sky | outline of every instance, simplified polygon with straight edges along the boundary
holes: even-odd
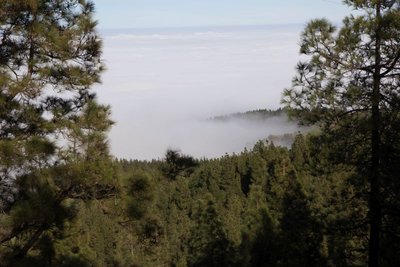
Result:
[[[296,65],[300,58],[298,45],[300,33],[306,22],[315,17],[325,17],[336,23],[350,10],[341,5],[339,0],[273,0],[140,0],[95,0],[100,32],[103,42],[103,59],[107,69],[102,78],[102,84],[94,86],[100,102],[112,106],[112,119],[116,122],[109,135],[112,154],[119,158],[144,159],[162,158],[167,148],[178,149],[184,153],[197,157],[218,157],[225,154],[238,153],[246,147],[251,148],[254,143],[271,135],[298,131],[297,125],[282,118],[261,122],[231,121],[227,123],[219,123],[207,120],[211,117],[259,109],[275,109],[279,107],[283,89],[290,87]]]
[[[340,22],[344,14],[348,13],[349,9],[341,3],[341,0],[231,0],[94,0],[96,5],[97,15],[101,28],[132,28],[155,27],[180,27],[203,26],[242,25],[281,24],[294,24],[303,23],[311,18],[321,16],[327,17],[336,22]]]

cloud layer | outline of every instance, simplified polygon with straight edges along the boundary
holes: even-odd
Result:
[[[108,70],[103,76],[103,84],[96,88],[101,102],[112,105],[113,119],[117,122],[110,134],[112,152],[116,157],[147,159],[162,157],[167,147],[180,148],[185,153],[200,157],[212,157],[240,151],[247,145],[271,134],[276,134],[285,127],[295,130],[294,125],[273,121],[256,125],[243,125],[243,123],[217,124],[203,119],[219,115],[263,108],[278,108],[282,90],[290,85],[294,72],[294,67],[298,59],[298,44],[301,26],[234,27],[214,28],[196,28],[157,30],[118,30],[103,32],[105,61]]]

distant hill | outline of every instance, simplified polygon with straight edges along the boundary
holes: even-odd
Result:
[[[245,120],[258,121],[262,121],[270,118],[275,117],[287,116],[285,110],[281,108],[275,110],[267,109],[260,109],[251,111],[241,112],[224,115],[213,117],[209,119],[213,121],[226,122],[233,120]]]
[[[280,108],[275,110],[269,109],[261,109],[243,112],[234,113],[230,114],[213,117],[208,120],[216,122],[227,122],[241,121],[261,123],[265,122],[270,123],[272,122],[267,122],[267,120],[276,118],[281,119],[289,124],[295,124],[297,121],[290,121],[284,109]],[[284,132],[280,134],[272,134],[265,137],[264,141],[278,145],[283,146],[290,147],[294,140],[295,136],[299,133],[309,132],[312,129],[309,127],[299,126],[297,130],[292,132]]]

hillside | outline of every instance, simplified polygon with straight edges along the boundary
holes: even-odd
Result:
[[[260,121],[262,121],[275,117],[287,117],[287,116],[284,109],[280,108],[275,110],[267,109],[261,109],[243,112],[234,113],[225,115],[216,116],[209,119],[209,120],[221,122],[226,122],[234,120]]]
[[[211,160],[199,160],[170,150],[163,160],[151,162],[121,159],[114,163],[119,172],[120,192],[111,199],[78,202],[76,207],[78,212],[73,224],[66,225],[54,245],[55,253],[38,246],[37,251],[56,262],[69,262],[70,266],[85,266],[90,263],[96,266],[272,266],[278,262],[280,266],[327,266],[328,261],[337,267],[343,262],[342,254],[357,250],[362,239],[341,232],[351,218],[358,215],[358,211],[352,209],[357,188],[351,184],[352,167],[327,165],[326,154],[318,145],[317,140],[298,135],[291,149],[276,146],[260,141],[251,149],[238,154]],[[329,250],[331,244],[335,244],[339,249]]]
[[[295,124],[298,122],[293,119],[289,119],[285,109],[280,108],[278,109],[261,109],[243,112],[239,112],[225,115],[216,116],[208,119],[210,121],[220,123],[227,123],[238,122],[251,125],[253,123],[269,125],[274,128],[276,125],[289,124]],[[270,142],[276,145],[287,147],[289,148],[292,144],[296,135],[300,133],[305,133],[313,131],[317,131],[316,127],[306,126],[298,126],[295,130],[286,132],[283,129],[280,133],[272,134],[267,134],[262,140]]]

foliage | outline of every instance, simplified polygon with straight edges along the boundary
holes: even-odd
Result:
[[[211,160],[201,160],[191,174],[177,175],[173,181],[163,175],[163,162],[154,161],[146,162],[120,160],[118,164],[122,173],[123,180],[127,179],[126,187],[117,203],[124,199],[146,207],[140,217],[135,214],[129,218],[129,208],[125,211],[108,215],[114,218],[114,224],[122,223],[121,232],[112,236],[123,249],[131,248],[132,261],[140,266],[168,265],[175,266],[354,266],[366,259],[359,255],[358,248],[364,241],[363,236],[343,234],[343,225],[352,226],[351,222],[365,210],[366,203],[355,201],[356,186],[353,182],[355,171],[353,167],[348,165],[333,165],[326,152],[327,146],[321,146],[320,136],[297,136],[291,150],[260,141],[252,150],[233,155]],[[247,182],[244,190],[243,181]]]
[[[301,52],[308,56],[308,61],[299,64],[292,89],[286,90],[284,99],[287,109],[275,111],[260,110],[232,117],[252,116],[263,119],[282,114],[286,110],[306,123],[317,123],[322,130],[316,134],[289,136],[292,146],[280,147],[262,139],[252,149],[219,158],[198,160],[174,150],[168,150],[164,160],[143,161],[122,159],[113,161],[109,154],[106,133],[112,124],[109,107],[98,104],[89,87],[98,81],[103,67],[101,60],[101,43],[95,30],[96,23],[92,18],[93,4],[84,0],[54,1],[47,0],[33,1],[3,0],[0,4],[0,225],[0,257],[2,266],[284,266],[292,267],[309,266],[366,266],[368,259],[371,266],[376,266],[376,258],[382,266],[396,266],[399,261],[398,251],[400,247],[399,199],[400,185],[398,178],[400,153],[399,100],[400,20],[399,1],[344,1],[366,13],[346,18],[340,30],[324,19],[311,21],[302,34]]]
[[[360,201],[368,202],[368,208],[362,216],[369,227],[360,226],[369,242],[368,246],[369,266],[390,265],[391,259],[387,257],[383,243],[392,236],[386,234],[387,228],[393,228],[385,222],[398,219],[395,211],[400,207],[392,200],[399,197],[397,173],[389,166],[396,166],[399,159],[398,147],[399,133],[396,129],[399,123],[400,39],[400,2],[383,0],[369,1],[346,0],[346,3],[359,11],[356,15],[345,17],[339,30],[325,19],[319,19],[309,22],[302,34],[300,52],[306,56],[307,60],[298,64],[296,76],[293,80],[293,87],[285,91],[283,101],[290,113],[306,123],[318,123],[322,129],[324,143],[328,144],[332,159],[338,162],[350,163],[357,168],[358,188]]]
[[[170,179],[174,179],[179,175],[183,174],[185,175],[189,175],[193,172],[193,168],[195,168],[197,164],[195,160],[192,157],[185,155],[180,154],[179,151],[169,149],[166,153],[165,160],[165,164],[163,165],[162,170],[163,174]]]
[[[2,261],[14,266],[49,266],[62,257],[56,253],[54,243],[58,238],[58,232],[62,232],[66,223],[79,213],[73,201],[104,198],[114,195],[117,187],[115,169],[110,157],[105,133],[112,124],[109,107],[98,104],[89,87],[99,81],[103,66],[101,59],[101,42],[95,30],[96,23],[92,17],[94,9],[93,3],[79,0],[65,1],[25,1],[5,0],[0,3],[0,181],[2,195],[0,203],[2,224],[0,234],[0,253]],[[78,264],[77,258],[70,261]]]

